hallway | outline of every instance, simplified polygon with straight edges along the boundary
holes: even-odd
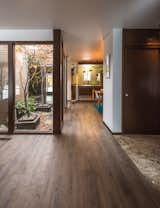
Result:
[[[85,103],[78,103],[71,106],[65,115],[65,122],[62,135],[58,136],[46,135],[14,135],[12,139],[2,145],[0,140],[0,208],[156,208],[160,207],[160,194],[154,188],[141,174],[121,148],[119,144],[115,141],[110,133],[104,126],[102,122],[101,117],[93,106],[93,104]]]

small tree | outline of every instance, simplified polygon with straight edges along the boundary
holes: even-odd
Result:
[[[44,91],[45,87],[46,73],[46,68],[44,65],[41,69],[41,101],[42,105],[45,104],[45,92]]]
[[[28,117],[30,117],[30,112],[28,104],[29,90],[29,86],[31,82],[34,78],[35,76],[39,74],[39,71],[37,70],[40,65],[38,60],[36,59],[35,54],[36,53],[31,53],[30,51],[26,50],[25,51],[25,56],[24,58],[27,70],[26,78],[25,83],[23,83],[22,74],[23,73],[21,69],[20,74],[20,78],[23,91],[24,99],[24,103],[26,111]]]
[[[20,74],[20,78],[23,91],[24,95],[24,101],[25,107],[27,114],[28,118],[30,116],[30,112],[28,106],[29,88],[29,87],[31,83],[35,79],[41,80],[41,101],[43,105],[45,102],[45,95],[44,90],[46,74],[47,69],[46,68],[47,65],[53,62],[52,57],[53,52],[49,46],[47,45],[40,45],[38,46],[35,47],[37,48],[31,49],[26,46],[20,46],[23,48],[24,58],[24,62],[26,66],[27,72],[25,83],[23,83],[23,74],[22,76],[23,71],[21,69]],[[37,78],[41,76],[41,79]]]

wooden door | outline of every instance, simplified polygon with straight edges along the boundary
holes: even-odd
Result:
[[[131,48],[126,48],[124,51],[124,61],[123,84],[123,133],[160,133],[160,56],[159,49],[153,49]]]

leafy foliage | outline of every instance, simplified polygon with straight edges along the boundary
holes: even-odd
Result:
[[[43,103],[44,99],[44,83],[46,75],[46,70],[48,66],[52,66],[53,62],[53,49],[51,48],[47,45],[40,45],[26,46],[22,45],[24,46],[19,46],[18,45],[17,50],[23,53],[24,65],[27,71],[26,72],[26,76],[23,76],[23,69],[20,73],[21,86],[22,86],[24,97],[24,101],[18,102],[17,103],[17,108],[18,113],[23,114],[27,114],[29,118],[30,112],[34,111],[35,108],[31,101],[30,96],[36,95],[41,93],[43,98],[41,102]],[[23,80],[22,77],[26,77]],[[52,69],[53,71],[53,66]]]
[[[28,98],[27,103],[28,101],[28,109],[26,109],[25,104],[25,102],[23,101],[18,101],[16,102],[16,106],[17,118],[19,118],[27,113],[28,110],[31,114],[31,112],[35,112],[37,108],[37,106],[35,102],[35,99],[33,98]]]

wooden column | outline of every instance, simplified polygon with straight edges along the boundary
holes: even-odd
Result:
[[[15,77],[14,60],[14,45],[13,43],[9,43],[8,48],[8,64],[9,62],[8,66],[9,74],[8,72],[9,77],[8,75],[9,90],[9,94],[8,103],[9,101],[8,108],[8,129],[9,127],[8,132],[9,134],[13,134],[14,133],[15,121]]]
[[[53,31],[54,38],[54,42],[53,59],[53,99],[53,108],[54,106],[53,114],[54,112],[53,119],[54,119],[53,126],[53,130],[54,134],[60,134],[62,129],[63,123],[63,49],[62,34],[61,30],[57,29]]]

